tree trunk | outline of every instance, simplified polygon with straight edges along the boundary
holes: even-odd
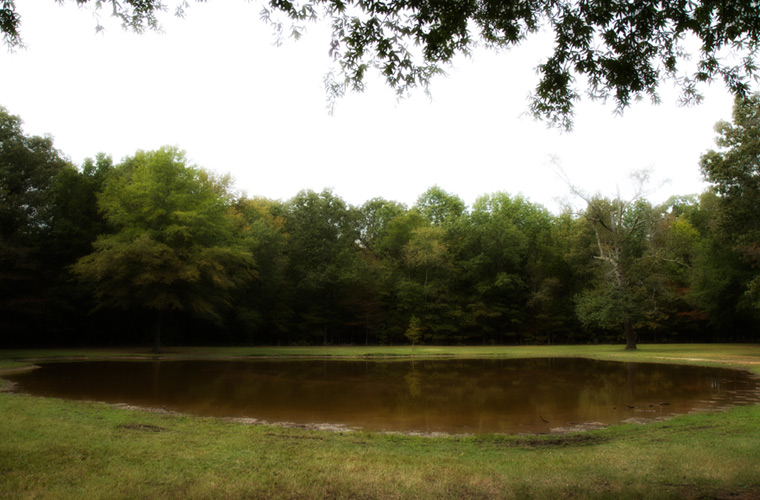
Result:
[[[635,332],[633,328],[633,324],[631,318],[627,314],[624,320],[624,328],[626,340],[626,350],[635,350],[637,349]]]
[[[365,313],[365,346],[369,345],[368,344],[370,326],[369,325],[369,312]]]
[[[155,311],[154,328],[154,343],[153,347],[152,352],[157,354],[161,352],[161,342],[162,320],[162,312],[159,310]]]

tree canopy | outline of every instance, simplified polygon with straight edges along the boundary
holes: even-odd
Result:
[[[125,309],[147,309],[156,313],[155,334],[155,351],[160,350],[161,314],[166,311],[188,310],[201,315],[218,316],[222,306],[229,305],[229,290],[254,276],[252,255],[237,241],[224,185],[200,169],[186,166],[183,153],[173,148],[164,148],[154,152],[139,152],[116,168],[99,197],[99,206],[113,231],[98,236],[93,244],[94,252],[78,260],[73,270],[81,280],[93,284],[100,305]]]
[[[714,186],[700,195],[676,196],[657,206],[642,195],[646,175],[635,176],[638,188],[632,198],[580,194],[586,202],[581,214],[568,209],[556,215],[524,198],[501,192],[484,195],[469,208],[460,198],[433,185],[411,206],[377,198],[355,208],[330,190],[301,192],[286,202],[233,194],[228,181],[190,164],[176,147],[137,153],[116,164],[102,154],[78,167],[68,163],[53,147],[52,139],[24,135],[19,117],[0,112],[0,320],[0,345],[138,343],[164,338],[168,343],[243,344],[351,344],[362,343],[519,344],[558,343],[675,341],[760,341],[758,193],[758,99],[738,101],[733,123],[720,123],[718,149],[703,156],[703,171]]]
[[[52,312],[49,297],[57,272],[55,265],[61,263],[56,259],[52,259],[49,251],[66,250],[55,245],[55,232],[59,229],[56,192],[57,180],[70,165],[54,147],[51,137],[28,136],[23,133],[21,119],[0,107],[0,329],[12,334],[36,329],[37,322],[51,321],[48,315]]]
[[[681,88],[681,102],[692,103],[701,100],[700,86],[719,78],[735,96],[748,96],[757,70],[755,58],[760,40],[760,11],[756,2],[709,0],[641,0],[626,2],[611,0],[449,0],[439,1],[423,0],[269,0],[260,16],[280,34],[299,38],[306,22],[317,21],[330,22],[332,30],[329,52],[337,64],[325,80],[330,97],[341,97],[347,90],[362,91],[368,71],[373,70],[401,95],[416,87],[428,87],[433,76],[439,73],[459,54],[469,54],[478,43],[497,49],[514,48],[530,36],[546,28],[554,34],[553,52],[537,64],[538,80],[529,106],[533,115],[556,125],[571,129],[575,102],[584,94],[593,99],[612,100],[619,111],[643,96],[657,102],[660,83],[670,79]],[[97,9],[107,9],[127,28],[139,32],[149,29],[160,29],[159,13],[172,9],[181,16],[189,5],[187,0],[177,0],[171,4],[158,0],[68,0]],[[7,47],[22,47],[21,21],[13,0],[1,0],[0,5],[0,27]]]
[[[756,273],[760,262],[760,93],[745,99],[738,99],[734,107],[732,124],[724,121],[718,123],[715,128],[718,135],[716,139],[717,150],[710,150],[701,157],[701,167],[705,178],[713,184],[714,191],[718,194],[721,207],[720,228],[723,234],[731,241],[733,248],[752,269],[752,276],[745,286],[747,298],[751,300],[755,308],[760,310],[760,274]]]

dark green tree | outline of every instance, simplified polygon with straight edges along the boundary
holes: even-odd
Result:
[[[711,183],[720,200],[720,228],[732,243],[735,251],[755,270],[760,266],[760,93],[746,99],[736,100],[733,113],[733,123],[719,122],[716,126],[718,150],[711,150],[701,157],[701,168],[706,179]],[[760,273],[755,272],[753,277],[744,285],[745,291],[760,311]]]
[[[372,263],[377,294],[379,314],[375,323],[378,341],[385,343],[391,343],[403,339],[403,334],[408,322],[409,314],[416,310],[418,299],[422,297],[421,286],[415,282],[406,265],[407,247],[415,232],[429,225],[416,209],[409,210],[393,202],[388,202],[382,210],[373,210],[378,216],[382,212],[390,212],[387,217],[373,218],[383,222],[377,226],[376,236],[368,241],[368,252],[364,252],[364,259]],[[366,205],[359,210],[364,214],[367,209]]]
[[[95,159],[86,158],[80,170],[70,166],[62,170],[54,179],[50,189],[53,201],[51,232],[57,248],[59,248],[57,267],[63,270],[67,266],[91,251],[91,246],[99,234],[106,232],[107,226],[98,208],[97,196],[102,191],[105,181],[113,169],[112,159],[104,154],[98,154]]]
[[[258,198],[243,198],[235,201],[233,211],[241,244],[255,257],[258,279],[247,281],[235,291],[234,309],[229,332],[230,340],[234,342],[279,344],[287,343],[292,321],[293,309],[291,302],[290,285],[287,278],[288,262],[288,235],[285,229],[286,206],[284,202]]]
[[[584,216],[593,229],[597,246],[596,258],[599,263],[599,273],[594,285],[579,296],[577,310],[579,318],[587,325],[596,325],[606,328],[622,327],[628,351],[636,348],[637,341],[635,325],[643,313],[646,288],[644,281],[650,274],[649,261],[645,260],[649,233],[657,216],[643,197],[643,189],[648,180],[648,172],[638,172],[633,174],[635,185],[634,194],[628,199],[624,199],[619,195],[613,199],[586,196],[575,188],[574,193],[582,197],[588,203]]]
[[[700,256],[695,289],[703,306],[710,312],[711,322],[721,325],[721,330],[728,330],[747,340],[743,332],[748,333],[750,339],[756,339],[757,322],[760,318],[760,222],[760,95],[756,94],[746,99],[737,99],[734,106],[732,123],[720,122],[715,127],[718,134],[716,141],[717,149],[709,151],[701,157],[701,168],[705,179],[711,183],[713,198],[704,198],[712,204],[704,206],[711,216],[702,226],[709,228]]]
[[[419,317],[426,327],[426,336],[435,342],[447,342],[457,335],[459,324],[454,317],[458,304],[451,291],[455,271],[445,229],[438,226],[422,226],[412,232],[411,237],[403,249],[403,268],[405,272],[397,282],[397,294],[398,306],[407,314],[411,313]]]
[[[285,229],[289,237],[287,250],[288,266],[287,275],[293,295],[295,330],[304,334],[302,340],[310,343],[319,342],[327,344],[337,341],[346,329],[346,323],[353,315],[347,304],[351,298],[349,292],[361,273],[356,272],[359,256],[357,246],[359,235],[358,213],[328,189],[319,193],[312,191],[302,191],[288,202],[285,220]]]
[[[61,196],[56,193],[56,187],[69,172],[76,176],[76,170],[54,147],[51,137],[28,136],[22,131],[22,120],[0,106],[0,328],[9,336],[25,332],[27,340],[36,334],[56,328],[62,322],[54,318],[57,305],[52,302],[51,290],[59,279],[58,265],[69,255],[69,249],[57,243],[57,236],[63,226],[59,224]]]
[[[363,247],[370,249],[374,249],[377,243],[383,240],[388,234],[388,226],[390,222],[396,218],[405,214],[407,210],[405,206],[397,202],[387,200],[380,198],[375,198],[366,202],[358,209],[359,215],[359,222],[360,240]]]
[[[94,285],[100,307],[152,311],[154,350],[160,352],[162,326],[165,313],[172,311],[188,311],[208,318],[218,318],[222,309],[230,305],[231,290],[255,276],[253,257],[236,235],[234,220],[230,213],[231,198],[225,181],[211,176],[202,169],[186,165],[184,154],[174,148],[163,148],[156,151],[137,153],[120,164],[109,177],[99,198],[99,205],[112,231],[97,238],[92,253],[80,259],[72,268],[81,281]]]
[[[695,195],[672,197],[662,205],[653,209],[659,216],[654,218],[650,226],[642,261],[643,266],[650,271],[643,281],[649,292],[646,298],[649,305],[638,323],[639,328],[647,331],[653,341],[673,341],[692,340],[705,330],[703,315],[690,298],[691,292],[691,279],[702,236],[694,224],[694,214],[699,211],[699,198]]]
[[[449,226],[455,223],[457,219],[465,213],[465,203],[456,195],[449,193],[437,186],[433,186],[419,196],[414,208],[433,226]]]
[[[552,217],[543,207],[533,204],[519,196],[513,197],[503,192],[483,196],[476,201],[465,227],[455,227],[459,244],[455,253],[461,279],[457,292],[464,299],[466,324],[486,342],[534,342],[544,338],[549,343],[555,329],[556,311],[552,311],[555,297],[562,289],[558,267],[561,263],[561,256],[552,243]]]
[[[689,274],[689,282],[688,299],[694,304],[695,312],[691,315],[706,326],[698,332],[702,341],[757,341],[758,312],[747,290],[747,284],[753,279],[753,268],[734,249],[732,242],[719,229],[700,232],[700,238],[694,257],[694,264]],[[703,207],[702,211],[715,213],[717,207]]]

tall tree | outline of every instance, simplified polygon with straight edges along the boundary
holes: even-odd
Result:
[[[375,280],[381,301],[380,308],[383,313],[383,317],[378,326],[378,337],[381,342],[391,342],[401,339],[409,320],[409,315],[418,310],[417,303],[422,296],[422,286],[415,280],[406,264],[408,246],[414,235],[420,229],[429,227],[428,223],[416,209],[407,210],[403,207],[395,207],[404,209],[394,210],[395,214],[384,221],[382,228],[371,242],[370,248],[375,270],[378,271]]]
[[[419,196],[414,208],[433,226],[450,226],[460,217],[465,213],[465,203],[457,196],[447,192],[438,186],[433,186]]]
[[[596,257],[600,264],[601,275],[595,286],[580,296],[577,310],[582,322],[589,324],[594,324],[605,327],[622,326],[628,351],[636,348],[637,342],[634,327],[642,305],[640,294],[642,290],[642,281],[650,272],[642,266],[642,257],[646,243],[647,232],[652,223],[652,208],[643,198],[645,185],[648,180],[648,172],[637,172],[632,175],[635,184],[634,194],[625,200],[619,195],[613,199],[587,196],[577,189],[573,191],[587,202],[587,207],[584,215],[594,230],[597,248]]]
[[[396,218],[405,214],[407,210],[405,206],[397,202],[387,200],[380,198],[376,198],[366,201],[358,210],[359,218],[360,242],[365,248],[374,249],[376,245],[387,236],[389,223]]]
[[[351,283],[355,280],[354,270],[358,260],[357,245],[359,235],[356,211],[328,189],[319,193],[312,191],[302,191],[288,202],[285,228],[289,236],[288,249],[288,278],[293,288],[297,330],[306,333],[306,341],[328,343],[345,329],[345,320],[349,315],[345,308]]]
[[[705,331],[704,316],[696,306],[692,296],[691,281],[694,274],[694,268],[700,245],[703,238],[695,224],[700,207],[699,198],[695,195],[672,197],[662,205],[655,209],[659,216],[653,219],[646,242],[647,247],[643,257],[644,264],[649,270],[649,274],[645,279],[645,283],[650,291],[648,299],[650,303],[640,323],[642,327],[647,328],[652,335],[654,341],[673,341],[693,339],[701,331]]]
[[[719,79],[737,96],[746,96],[757,70],[755,58],[760,40],[760,19],[755,1],[693,0],[639,0],[633,3],[608,0],[528,0],[524,1],[482,0],[399,0],[392,2],[377,0],[317,0],[304,2],[268,0],[261,17],[270,22],[281,36],[285,31],[298,38],[305,22],[322,19],[330,22],[333,31],[328,53],[337,60],[337,72],[325,80],[330,94],[337,97],[349,90],[363,90],[367,71],[374,68],[400,95],[417,86],[428,87],[430,80],[459,54],[467,55],[478,42],[497,49],[515,47],[531,35],[548,28],[554,35],[553,52],[537,65],[540,77],[530,107],[533,114],[566,127],[572,124],[573,108],[583,89],[576,82],[586,82],[585,92],[590,98],[612,99],[620,110],[644,95],[658,102],[658,88],[663,80],[671,80],[681,87],[684,102],[700,101],[699,85]],[[68,0],[97,9],[108,9],[125,27],[140,32],[146,29],[160,29],[158,15],[169,7],[164,0]],[[12,48],[23,45],[20,31],[21,21],[13,0],[0,1],[0,28],[6,45]],[[182,15],[189,1],[177,0],[169,4],[178,15]],[[690,52],[687,41],[696,40],[700,46]],[[725,57],[727,51],[735,57]]]
[[[218,317],[221,309],[229,304],[231,290],[255,275],[252,254],[237,241],[230,209],[230,196],[225,180],[214,178],[202,169],[186,165],[185,154],[174,148],[163,148],[152,152],[140,151],[120,164],[109,178],[99,198],[100,208],[113,232],[99,236],[94,244],[94,251],[77,262],[72,269],[80,279],[94,285],[100,306],[153,311],[154,351],[160,351],[163,316],[169,311],[188,311],[207,317]]]
[[[760,310],[760,268],[760,94],[756,94],[746,99],[740,99],[735,102],[733,113],[733,123],[719,122],[716,126],[718,150],[711,150],[701,157],[701,169],[706,179],[711,183],[720,200],[720,229],[733,244],[733,249],[754,269],[753,276],[743,285],[747,295],[752,301],[756,309]]]
[[[232,340],[236,342],[253,342],[279,344],[287,341],[292,315],[292,307],[289,283],[287,279],[288,260],[287,256],[288,242],[288,235],[285,228],[286,206],[285,202],[256,198],[241,198],[234,203],[234,213],[240,241],[255,257],[258,279],[248,281],[235,292],[233,323],[230,334]]]
[[[552,242],[552,219],[547,210],[519,196],[513,197],[504,192],[483,196],[475,202],[466,227],[460,231],[457,258],[463,280],[459,286],[459,293],[466,298],[466,310],[473,328],[480,330],[483,342],[503,341],[504,335],[516,342],[535,341],[541,338],[550,339],[554,330],[551,305],[561,288],[556,266],[562,261]]]
[[[80,169],[70,166],[62,170],[54,179],[50,189],[53,200],[51,231],[57,248],[60,248],[57,265],[62,269],[91,251],[91,245],[99,235],[107,230],[104,219],[98,209],[97,195],[101,192],[107,178],[113,169],[112,159],[104,154],[98,154],[94,160],[90,158],[86,159]]]
[[[68,250],[55,244],[56,226],[56,205],[59,199],[54,191],[56,180],[66,171],[75,170],[54,147],[52,137],[27,136],[23,131],[21,119],[0,106],[0,326],[9,335],[25,331],[28,337],[31,332],[45,330],[58,323],[48,314],[56,308],[49,301],[48,289],[56,282],[58,274],[55,264],[60,263],[60,256]]]

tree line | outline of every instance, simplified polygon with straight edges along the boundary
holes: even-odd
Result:
[[[573,186],[567,187],[585,201],[585,209],[554,214],[523,197],[501,192],[483,195],[469,208],[458,196],[433,185],[411,206],[379,198],[352,207],[330,190],[301,192],[287,202],[236,194],[229,179],[189,164],[183,152],[173,147],[138,152],[118,163],[103,153],[75,167],[55,147],[51,138],[25,135],[21,119],[0,108],[0,328],[3,346],[154,343],[209,344],[531,344],[623,342],[631,349],[639,342],[757,341],[760,316],[760,139],[760,96],[736,101],[733,123],[718,123],[716,147],[701,157],[702,173],[713,186],[699,195],[675,196],[655,206],[638,189],[632,197],[590,195]],[[647,174],[637,173],[632,182],[644,187]]]

